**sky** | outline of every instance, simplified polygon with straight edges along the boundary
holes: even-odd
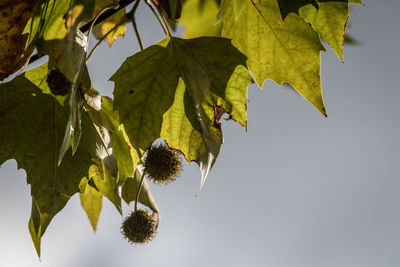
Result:
[[[322,55],[321,71],[323,94],[328,114],[326,119],[299,95],[290,89],[280,87],[270,80],[265,83],[262,91],[254,85],[249,87],[248,132],[231,121],[223,121],[224,142],[220,155],[199,196],[195,196],[200,182],[200,171],[195,163],[186,165],[181,177],[175,182],[163,187],[149,184],[161,211],[161,218],[157,236],[152,242],[142,246],[131,246],[120,234],[121,217],[108,200],[103,201],[103,208],[96,235],[93,231],[76,194],[64,209],[53,219],[42,240],[42,259],[38,260],[27,226],[30,214],[31,200],[24,170],[17,170],[15,161],[9,160],[0,167],[0,267],[92,267],[127,266],[221,267],[263,266],[280,267],[400,267],[400,127],[398,117],[400,113],[400,92],[397,79],[400,74],[400,2],[396,0],[367,1],[365,6],[354,6],[351,11],[349,33],[360,43],[345,46],[343,64],[329,47]],[[112,97],[113,83],[107,80],[126,58],[139,50],[133,31],[129,26],[126,36],[118,39],[110,50],[106,44],[101,46],[89,62],[89,68],[94,88]],[[143,5],[137,16],[145,47],[163,38],[162,30]],[[124,215],[134,207],[124,205]]]

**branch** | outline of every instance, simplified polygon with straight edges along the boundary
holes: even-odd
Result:
[[[135,0],[121,0],[119,2],[119,6],[117,9],[113,9],[106,11],[101,15],[98,17],[93,26],[95,26],[98,24],[99,24],[113,15],[120,10],[126,7],[130,4],[134,2]],[[80,26],[80,31],[85,32],[89,30],[92,23],[93,23],[93,19],[92,21],[90,21],[81,27]],[[28,65],[36,61],[45,55],[40,55],[36,53],[36,54],[31,57],[29,61]],[[138,0],[136,0],[136,1],[140,1]]]

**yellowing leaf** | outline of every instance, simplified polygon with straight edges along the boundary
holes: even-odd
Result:
[[[83,178],[79,186],[80,190],[80,196],[81,204],[87,215],[94,231],[96,231],[99,217],[101,212],[102,206],[102,194],[95,189],[94,187],[89,184],[87,178]]]
[[[259,86],[261,87],[265,79],[271,79],[280,85],[284,82],[290,83],[297,91],[309,101],[324,115],[326,115],[325,109],[322,98],[320,75],[320,50],[324,51],[318,35],[301,17],[292,13],[282,20],[277,2],[274,0],[247,0],[248,4],[241,13],[239,18],[235,20],[232,6],[230,6],[225,15],[223,21],[223,27],[222,36],[232,39],[232,43],[244,54],[248,57],[247,64],[254,76]]]
[[[222,135],[218,110],[222,109],[231,114],[233,119],[246,127],[247,86],[253,81],[245,66],[245,57],[236,50],[227,39],[215,37],[204,37],[187,40],[176,38],[171,39],[167,38],[156,45],[150,47],[128,58],[110,79],[116,83],[114,92],[115,98],[114,107],[119,111],[120,119],[135,149],[145,150],[158,138],[164,139],[169,146],[182,152],[188,161],[196,161],[200,166],[202,174],[202,185],[218,154],[222,143]]]
[[[3,0],[0,5],[0,80],[1,80],[8,75],[17,71],[27,63],[33,50],[32,48],[25,51],[25,44],[29,34],[22,34],[26,24],[33,13],[33,9],[37,1],[9,0]]]
[[[94,36],[98,39],[102,39],[105,35],[109,46],[111,47],[113,42],[120,36],[124,36],[125,32],[126,25],[125,24],[129,21],[125,15],[126,13],[125,9],[122,9],[101,23],[97,25],[93,28],[93,32]]]

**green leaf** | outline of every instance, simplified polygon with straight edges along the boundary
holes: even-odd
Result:
[[[136,200],[137,194],[140,184],[143,173],[139,168],[137,168],[133,177],[126,180],[123,186],[121,191],[122,197],[128,204],[131,202]],[[154,212],[159,213],[159,208],[152,195],[145,179],[140,192],[139,198],[139,202],[145,205],[153,210]]]
[[[324,51],[318,35],[302,18],[294,14],[289,14],[284,21],[282,20],[277,2],[274,0],[249,0],[248,4],[242,12],[239,19],[235,20],[232,5],[224,16],[222,36],[231,38],[233,45],[248,57],[247,64],[254,76],[258,84],[261,88],[265,79],[271,79],[280,85],[284,82],[290,83],[297,91],[309,101],[324,115],[326,115],[325,109],[322,98],[320,75],[320,51]]]
[[[87,175],[91,162],[91,158],[84,146],[80,146],[76,152],[74,158],[71,154],[65,156],[61,165],[57,168],[57,154],[67,122],[67,115],[65,110],[52,96],[46,82],[48,68],[46,64],[26,72],[9,82],[0,85],[0,132],[0,139],[2,143],[0,150],[0,164],[9,159],[16,159],[19,168],[23,168],[27,174],[27,182],[31,185],[32,205],[32,213],[29,225],[29,229],[38,254],[40,255],[40,240],[52,218],[65,206],[71,196],[78,191],[78,186],[82,178]]]
[[[67,54],[64,54],[58,58],[57,67],[65,76],[68,79],[72,82],[72,86],[69,100],[70,116],[66,127],[62,145],[58,155],[58,164],[60,164],[65,153],[71,145],[73,154],[75,153],[79,143],[82,131],[81,126],[81,114],[82,112],[81,107],[84,99],[83,99],[81,90],[81,79],[85,70],[87,71],[85,63],[86,52],[88,44],[84,35],[77,29],[73,34],[73,41],[71,41],[71,45],[72,45]],[[90,80],[89,85],[85,85],[90,88]],[[69,32],[68,36],[70,36]]]
[[[95,185],[99,192],[112,202],[122,216],[121,199],[118,193],[118,186],[116,178],[112,177],[110,173],[107,168],[105,168],[104,164],[100,163],[95,165],[90,166],[89,173],[89,178],[92,179]]]
[[[307,5],[301,8],[299,12],[300,14],[307,22],[311,24],[315,31],[317,31],[320,35],[333,49],[341,60],[343,60],[343,45],[344,39],[345,27],[349,14],[348,3],[328,2],[320,2],[317,10],[313,5]]]
[[[110,173],[111,176],[118,180],[118,169],[117,162],[113,154],[112,140],[111,136],[112,134],[104,127],[93,122],[90,116],[89,112],[82,115],[82,121],[85,126],[83,130],[87,133],[82,141],[86,143],[86,146],[93,159],[94,158],[98,158],[102,160],[107,169]]]
[[[102,97],[102,111],[110,120],[112,124],[113,128],[109,129],[112,134],[113,150],[113,154],[115,157],[118,165],[119,173],[119,179],[121,182],[125,181],[128,177],[132,177],[134,174],[134,164],[133,159],[131,153],[131,148],[129,140],[125,133],[124,128],[120,126],[119,116],[117,111],[113,110],[113,99],[106,97]]]
[[[119,178],[116,180],[122,182],[126,179],[133,176],[134,172],[134,164],[131,152],[130,142],[125,135],[124,129],[120,125],[118,112],[113,110],[113,99],[106,97],[101,97],[98,94],[98,104],[89,103],[95,98],[88,99],[88,104],[85,109],[90,118],[96,126],[96,129],[103,129],[98,131],[105,133],[105,130],[109,132],[107,140],[102,142],[107,148],[107,153],[110,154],[104,157],[112,155],[115,158],[118,169],[118,175],[112,175]],[[104,152],[104,148],[99,148],[103,150]]]
[[[183,24],[184,30],[184,38],[192,38],[204,36],[219,36],[221,31],[221,24],[215,24],[215,20],[218,12],[218,6],[215,0],[186,0],[183,5],[181,17],[178,21]]]
[[[246,127],[247,86],[253,81],[245,66],[245,57],[234,48],[228,39],[215,37],[206,37],[187,40],[166,37],[163,41],[140,52],[128,58],[110,79],[115,82],[115,94],[114,106],[119,112],[120,118],[135,150],[145,150],[158,138],[164,139],[170,147],[181,151],[188,161],[196,161],[200,166],[202,174],[202,186],[209,171],[217,158],[222,142],[222,136],[219,110],[222,109],[231,115],[234,120]]]
[[[102,194],[98,192],[95,188],[91,186],[86,178],[83,178],[80,183],[79,185],[80,191],[80,198],[81,204],[87,215],[94,231],[96,231],[99,217],[101,212],[102,206]]]

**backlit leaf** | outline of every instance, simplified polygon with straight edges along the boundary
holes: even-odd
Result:
[[[95,165],[90,166],[89,173],[89,179],[93,179],[95,185],[99,192],[112,202],[122,216],[121,200],[121,196],[120,198],[118,191],[118,186],[116,178],[112,177],[107,168],[105,168],[104,164],[100,163]]]
[[[177,38],[169,39],[168,37],[161,42],[142,51],[128,58],[111,78],[115,83],[115,107],[119,112],[121,121],[135,149],[145,150],[158,138],[164,139],[170,147],[181,151],[188,161],[196,161],[200,166],[202,174],[201,186],[218,155],[222,142],[221,126],[217,114],[218,108],[222,108],[231,115],[233,119],[246,127],[247,86],[253,81],[245,66],[245,57],[232,46],[229,40],[223,38],[213,37],[184,40]]]
[[[184,38],[193,38],[203,36],[219,36],[221,31],[221,24],[215,24],[216,17],[218,12],[218,6],[215,0],[186,0],[183,5],[182,13],[181,17],[178,21],[183,24],[184,30]]]
[[[312,25],[312,26],[320,35],[333,49],[341,60],[343,60],[343,43],[344,39],[345,27],[348,18],[349,12],[348,3],[332,2],[320,2],[317,9],[312,5],[307,5],[301,8],[299,12],[302,17],[306,19],[306,21]]]
[[[0,139],[3,143],[0,149],[0,164],[9,159],[16,159],[19,168],[23,168],[27,174],[27,182],[31,185],[32,203],[32,213],[29,228],[37,251],[40,256],[40,240],[52,218],[64,207],[71,196],[79,190],[78,186],[82,178],[87,176],[91,162],[91,157],[83,145],[79,147],[74,156],[67,153],[61,165],[57,167],[57,154],[67,122],[67,114],[65,110],[52,96],[45,80],[48,72],[47,64],[28,71],[9,82],[0,85],[0,125]]]
[[[80,191],[80,196],[81,204],[87,215],[94,231],[96,231],[99,217],[101,212],[102,206],[102,194],[96,189],[88,183],[88,181],[86,177],[81,180],[81,181],[79,185]]]
[[[122,9],[101,23],[97,25],[93,28],[93,35],[98,39],[102,39],[105,35],[109,46],[110,47],[111,47],[114,41],[120,36],[124,36],[125,34],[126,23],[130,20],[126,17],[126,13],[125,9]]]
[[[309,101],[324,115],[326,115],[325,109],[322,98],[320,75],[320,51],[325,51],[321,43],[318,34],[299,16],[291,13],[283,21],[280,15],[278,4],[275,0],[249,0],[248,4],[241,13],[240,18],[235,20],[232,5],[224,16],[222,36],[231,38],[233,45],[248,57],[247,64],[254,76],[259,86],[262,87],[264,80],[271,79],[280,85],[284,82],[290,83],[297,91]]]

